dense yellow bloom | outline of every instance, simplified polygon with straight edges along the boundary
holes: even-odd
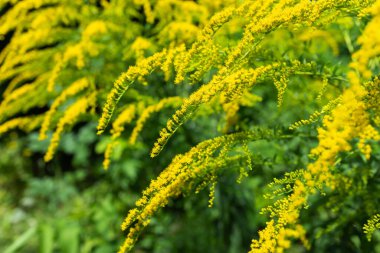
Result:
[[[332,111],[331,115],[325,117],[323,121],[324,128],[318,130],[319,144],[311,153],[318,156],[320,162],[309,168],[312,173],[322,169],[326,171],[328,170],[327,166],[332,165],[337,154],[342,151],[349,151],[351,148],[349,141],[355,137],[359,137],[361,139],[374,138],[376,139],[378,134],[370,125],[368,113],[366,111],[366,105],[362,100],[366,94],[365,90],[360,85],[355,74],[351,72],[349,75],[353,86],[343,94],[341,103],[337,108]],[[366,157],[370,154],[366,151]]]
[[[235,80],[242,73],[234,70],[246,63],[246,56],[255,52],[257,44],[260,40],[260,36],[273,30],[282,25],[295,24],[311,24],[323,16],[324,11],[350,4],[352,2],[342,1],[324,1],[313,2],[306,1],[284,1],[277,3],[270,1],[245,2],[239,6],[233,6],[226,8],[212,17],[209,22],[203,29],[197,40],[187,52],[180,52],[174,64],[176,73],[175,83],[183,81],[192,61],[196,59],[201,60],[197,64],[197,70],[189,77],[196,81],[213,66],[217,65],[219,69],[217,73],[208,84],[204,85],[196,92],[190,96],[168,122],[167,127],[160,132],[160,136],[152,149],[151,156],[156,156],[176,130],[200,105],[206,103],[214,96],[222,92],[230,94],[240,89]],[[112,115],[115,105],[132,82],[139,77],[142,77],[159,66],[165,61],[164,70],[168,70],[166,59],[172,59],[173,55],[164,51],[146,59],[142,64],[138,64],[121,75],[114,85],[114,89],[109,93],[106,105],[103,108],[103,113],[98,125],[98,133],[102,133]],[[227,51],[228,55],[224,63],[219,62],[219,48],[213,41],[213,37],[218,30],[236,16],[249,17],[249,23],[245,26],[243,37],[235,48]],[[287,85],[289,75],[279,64],[272,65],[281,71],[279,76],[273,79],[274,83],[278,90],[278,100],[280,105]],[[139,69],[140,75],[133,73],[135,69]],[[149,60],[154,59],[156,66],[149,66],[155,63]],[[259,71],[264,67],[258,67]],[[230,83],[229,87],[225,83]]]
[[[303,183],[299,180],[296,180],[293,187],[293,193],[288,197],[277,200],[274,205],[263,209],[264,212],[268,212],[272,220],[266,224],[270,224],[263,230],[259,232],[259,240],[252,240],[251,249],[250,253],[259,252],[261,253],[280,252],[290,247],[290,238],[301,239],[306,247],[308,247],[308,243],[305,237],[305,231],[298,223],[300,209],[306,204],[307,198],[307,189]]]
[[[135,118],[136,112],[137,109],[135,104],[130,104],[132,105],[129,105],[124,109],[113,123],[111,132],[114,137],[115,138],[119,137],[124,130],[124,126],[127,124],[131,123],[134,118]]]
[[[380,135],[378,131],[372,126],[371,125],[367,125],[362,131],[359,135],[359,140],[358,147],[367,160],[370,159],[370,156],[372,152],[372,149],[370,145],[365,142],[369,140],[379,141],[380,139]]]

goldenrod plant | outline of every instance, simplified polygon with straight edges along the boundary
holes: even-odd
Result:
[[[0,109],[0,135],[23,132],[27,135],[39,134],[35,142],[49,140],[43,159],[48,164],[54,162],[54,155],[61,152],[60,145],[65,133],[75,132],[97,121],[97,140],[102,157],[102,167],[111,173],[114,165],[124,159],[125,154],[137,154],[143,149],[146,156],[139,161],[150,176],[143,181],[145,189],[129,211],[120,228],[127,234],[118,253],[131,252],[147,234],[148,225],[157,223],[155,217],[175,202],[185,198],[203,197],[200,193],[208,187],[208,208],[215,209],[221,206],[225,177],[233,178],[237,188],[258,179],[260,183],[249,195],[249,202],[245,206],[246,212],[251,211],[250,206],[257,206],[252,231],[240,230],[252,238],[251,242],[240,242],[239,250],[252,253],[313,252],[377,252],[380,248],[379,223],[380,193],[380,106],[380,62],[380,0],[259,0],[213,1],[147,0],[109,1],[5,0],[0,2],[0,65],[1,98]],[[325,242],[325,238],[335,232],[335,241]],[[227,252],[239,252],[231,248]]]

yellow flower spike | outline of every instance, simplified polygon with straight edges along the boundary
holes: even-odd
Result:
[[[54,0],[26,0],[28,1],[23,1],[19,3],[13,8],[0,18],[0,36],[7,34],[10,31],[15,29],[18,25],[20,20],[22,20],[26,19],[28,12],[34,9],[37,9],[50,3],[52,3],[57,2]]]
[[[37,73],[33,71],[26,71],[22,73],[21,73],[11,81],[9,83],[3,93],[4,100],[12,93],[13,93],[21,83],[24,83],[31,79],[35,77]]]
[[[20,129],[26,132],[29,132],[35,129],[41,124],[43,117],[41,116],[31,116],[29,117],[22,117],[11,119],[0,125],[0,136],[14,129]]]
[[[129,68],[127,72],[122,73],[119,77],[114,83],[114,87],[110,92],[107,97],[107,101],[103,107],[103,111],[97,127],[97,133],[102,134],[107,126],[111,118],[116,105],[126,91],[129,87],[138,77],[145,76],[161,65],[165,57],[166,52],[164,50],[163,52],[157,53],[152,56],[142,60],[135,66]]]
[[[152,10],[152,7],[149,0],[134,0],[134,3],[140,5],[142,5],[144,9],[144,15],[145,13],[147,23],[153,24],[155,17]]]
[[[315,122],[323,115],[330,112],[332,110],[341,102],[341,96],[339,96],[339,97],[330,101],[325,106],[324,105],[320,111],[317,111],[310,115],[308,119],[304,120],[301,120],[294,123],[290,126],[289,127],[290,130],[294,130],[302,126],[311,124],[314,122]]]
[[[90,96],[78,99],[75,103],[68,107],[63,116],[59,121],[56,129],[51,139],[50,144],[44,158],[45,162],[51,161],[53,157],[56,150],[60,141],[61,135],[63,132],[65,127],[73,125],[78,119],[82,115],[86,113],[88,108],[92,106],[94,102],[95,93],[90,95]]]
[[[47,112],[41,127],[39,135],[39,140],[43,140],[47,138],[46,134],[50,127],[51,121],[53,116],[57,111],[58,107],[64,103],[65,102],[71,97],[79,93],[89,87],[90,83],[90,82],[87,78],[83,78],[74,82],[66,89],[55,99],[48,112]]]
[[[112,153],[114,148],[118,143],[117,141],[113,140],[108,144],[107,145],[106,149],[104,153],[103,168],[106,170],[108,170],[109,166],[110,166]]]
[[[140,133],[146,121],[149,119],[150,115],[163,109],[166,107],[176,107],[180,105],[182,103],[183,99],[180,97],[168,97],[170,98],[165,98],[159,101],[157,104],[151,105],[145,108],[141,115],[139,119],[137,120],[136,125],[132,131],[129,141],[131,144],[135,144],[136,141],[139,133]]]
[[[38,84],[34,83],[32,84],[26,84],[16,89],[11,93],[1,102],[0,107],[0,121],[10,116],[9,114],[10,112],[9,111],[10,107],[13,107],[13,109],[16,109],[18,101],[22,101],[22,98],[26,95],[31,93],[36,90]]]
[[[106,33],[108,31],[107,24],[103,21],[99,20],[95,20],[88,24],[84,29],[81,35],[81,40],[77,43],[66,47],[65,51],[62,53],[58,53],[55,55],[56,63],[54,67],[51,72],[51,75],[48,82],[48,91],[51,92],[54,90],[54,86],[57,79],[58,79],[59,75],[71,59],[76,59],[76,67],[81,70],[85,65],[85,52],[92,56],[96,56],[99,52],[96,46],[92,41],[92,38],[98,35]]]
[[[189,65],[192,58],[198,53],[203,50],[210,50],[202,44],[206,44],[210,46],[214,45],[210,41],[212,37],[221,26],[230,20],[233,16],[235,8],[233,7],[228,7],[216,14],[211,18],[209,22],[203,29],[198,39],[192,46],[183,56],[181,60],[175,67],[176,72],[175,83],[181,83],[185,78],[186,70]]]
[[[21,87],[15,90],[6,97],[5,98],[1,103],[0,107],[4,107],[11,102],[16,100],[20,98],[25,94],[29,92],[30,92],[36,88],[35,84],[26,84]],[[1,112],[1,108],[0,110]]]
[[[372,217],[371,217],[364,226],[363,229],[365,234],[366,234],[368,241],[371,241],[372,236],[375,230],[379,230],[380,228],[380,214],[376,214]]]
[[[209,191],[210,191],[209,194],[209,199],[208,204],[209,202],[208,206],[209,208],[213,207],[215,198],[215,190],[217,182],[217,180],[216,176],[213,175],[211,179],[211,185]]]
[[[132,105],[127,106],[118,116],[116,120],[113,122],[111,132],[112,135],[110,143],[107,144],[106,150],[104,154],[103,168],[106,170],[109,168],[111,162],[111,158],[113,150],[113,148],[117,145],[117,141],[121,134],[124,130],[124,126],[127,124],[131,123],[135,117],[136,113],[136,105],[134,104],[130,104]]]
[[[265,209],[271,217],[266,228],[259,233],[259,239],[252,243],[252,252],[284,252],[291,249],[293,240],[300,240],[307,247],[304,228],[299,224],[300,210],[307,205],[308,197],[327,186],[333,190],[346,180],[333,172],[333,167],[339,154],[348,150],[360,151],[369,160],[372,152],[370,140],[379,140],[377,130],[370,125],[368,111],[375,115],[379,114],[378,83],[361,86],[362,80],[371,77],[376,58],[379,54],[377,32],[380,1],[367,10],[362,9],[376,1],[340,0],[311,1],[307,0],[283,0],[231,1],[211,0],[189,1],[157,1],[135,0],[136,4],[142,6],[148,25],[135,29],[131,26],[119,36],[126,43],[141,35],[139,29],[145,31],[153,27],[155,37],[150,40],[165,48],[158,59],[143,59],[148,45],[137,41],[133,46],[138,59],[138,66],[131,67],[116,80],[103,111],[98,128],[98,133],[103,132],[111,118],[117,103],[131,84],[136,81],[147,84],[147,75],[160,67],[167,82],[174,78],[175,83],[190,82],[201,86],[183,104],[168,121],[152,151],[152,157],[157,155],[180,125],[193,116],[201,105],[212,112],[214,104],[227,113],[226,133],[236,119],[238,110],[243,103],[254,104],[254,99],[243,102],[244,95],[256,84],[264,80],[273,80],[278,92],[278,105],[282,102],[289,78],[303,68],[309,69],[309,76],[313,77],[318,68],[289,60],[290,64],[271,62],[281,57],[274,52],[273,57],[266,57],[265,39],[282,29],[291,33],[295,30],[303,31],[311,27],[325,28],[339,16],[349,16],[349,20],[356,20],[353,16],[369,13],[373,16],[358,42],[360,49],[353,56],[352,68],[361,76],[352,71],[348,73],[351,85],[341,97],[332,100],[308,118],[294,123],[291,128],[314,122],[321,116],[323,125],[318,129],[319,145],[310,152],[315,160],[306,169],[286,175],[286,180],[275,180],[275,183],[285,183],[284,189],[274,189],[275,194],[287,196]],[[12,31],[25,21],[28,13],[39,11],[35,18],[15,32],[15,41],[0,54],[0,82],[11,80],[4,97],[9,100],[0,106],[1,119],[25,113],[34,106],[45,107],[51,101],[50,97],[44,97],[42,103],[27,107],[31,95],[46,94],[30,89],[25,92],[17,88],[49,71],[51,77],[49,82],[39,81],[33,84],[36,89],[45,89],[47,83],[51,92],[62,72],[62,82],[65,86],[64,74],[69,74],[72,69],[64,70],[67,64],[73,64],[78,74],[93,70],[89,56],[97,56],[105,46],[92,40],[96,35],[111,34],[109,22],[113,10],[116,14],[116,20],[121,20],[128,5],[126,1],[100,1],[99,13],[91,8],[92,1],[77,12],[70,3],[71,13],[63,7],[56,11],[58,0],[18,0],[0,19],[0,36]],[[239,134],[209,141],[181,156],[177,156],[165,171],[150,185],[122,225],[122,230],[128,230],[128,236],[120,251],[130,250],[142,229],[149,224],[151,216],[160,208],[168,204],[168,199],[189,190],[199,191],[213,183],[220,169],[228,168],[232,147],[237,143],[243,147],[236,152],[245,159],[238,164],[251,163],[248,148],[244,140],[251,137]],[[150,114],[166,106],[145,101],[147,109],[127,107],[130,111],[120,113],[112,125],[111,135],[113,145],[124,129],[124,124],[130,123],[136,112],[142,112],[130,139],[134,142]],[[70,28],[70,19],[79,25],[79,35],[69,33],[67,38],[78,37],[74,44],[55,40],[56,25],[61,23]],[[0,126],[0,132],[8,131],[16,127],[25,128],[27,120],[21,117],[9,120]],[[29,68],[28,62],[43,62],[56,53],[58,58],[53,68]],[[48,38],[53,46],[56,42],[63,50],[58,55],[54,47],[46,46],[49,53],[43,54],[33,48]],[[300,40],[309,40],[316,37],[325,38],[333,51],[337,51],[336,43],[318,30],[313,34],[304,34]],[[109,145],[106,151],[104,165],[108,168],[113,146]],[[41,132],[46,133],[52,117],[47,112]],[[285,55],[284,59],[299,58],[297,49]],[[23,77],[19,75],[22,65],[27,65],[29,73]],[[94,20],[102,11],[106,11],[106,21]],[[229,6],[217,14],[207,23],[211,14],[225,6]],[[49,110],[57,108],[58,101],[67,99],[58,97]],[[54,9],[59,17],[46,13],[47,9]],[[239,177],[246,176],[246,171],[241,169]],[[352,147],[353,139],[358,141],[356,147]],[[103,89],[102,76],[98,88]],[[324,88],[330,79],[323,79]],[[380,116],[374,122],[380,126]],[[78,20],[84,14],[86,21]],[[59,121],[58,125],[70,126]],[[347,43],[347,47],[352,51],[353,47]],[[17,38],[24,30],[28,32]],[[77,91],[72,91],[73,96],[77,96]],[[88,106],[86,113],[93,109]],[[104,66],[113,67],[106,62]],[[196,33],[199,38],[194,42]]]
[[[352,55],[353,61],[350,65],[353,69],[357,70],[365,79],[369,79],[371,77],[372,73],[368,67],[370,60],[380,55],[380,35],[378,31],[378,28],[380,24],[380,11],[379,13],[380,5],[380,1],[378,0],[367,10],[372,16],[372,18],[366,26],[364,30],[360,36],[358,42],[361,46],[359,50]]]
[[[84,59],[82,46],[80,43],[67,47],[64,53],[63,54],[57,53],[55,57],[56,59],[56,63],[51,73],[51,75],[48,82],[48,91],[51,92],[54,90],[55,83],[60,73],[69,61],[74,58],[77,58],[77,66],[79,69],[84,67],[85,63],[84,64]]]

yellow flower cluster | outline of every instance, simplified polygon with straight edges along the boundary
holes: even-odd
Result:
[[[324,185],[334,190],[337,186],[337,181],[333,172],[334,163],[338,154],[352,149],[350,141],[355,138],[359,138],[358,148],[368,159],[371,152],[371,147],[364,141],[369,139],[376,140],[380,140],[380,135],[370,124],[369,117],[367,112],[365,103],[362,101],[366,94],[364,88],[360,86],[360,82],[354,71],[348,74],[352,86],[343,93],[340,104],[328,115],[323,118],[323,127],[318,129],[318,137],[319,145],[310,152],[318,158],[315,162],[309,164],[306,171],[295,182],[290,195],[275,202],[273,206],[266,207],[262,211],[269,213],[272,220],[272,225],[265,228],[260,234],[260,240],[253,240],[251,253],[262,252],[281,252],[289,246],[287,243],[281,243],[282,238],[281,231],[297,225],[298,220],[302,207],[306,205],[308,196],[314,194],[317,188],[321,189]],[[304,232],[301,237],[296,236],[292,238],[303,238]]]
[[[324,128],[318,129],[319,143],[318,147],[312,150],[311,154],[318,156],[318,159],[314,166],[309,168],[312,173],[313,173],[322,169],[327,172],[329,166],[333,164],[336,156],[339,152],[351,150],[350,140],[357,137],[363,140],[372,138],[377,139],[379,134],[370,126],[369,117],[366,111],[366,104],[361,100],[365,97],[366,93],[363,87],[360,86],[360,82],[355,73],[350,72],[349,75],[352,87],[343,93],[341,103],[337,108],[332,111],[331,115],[325,116],[323,122]],[[365,155],[369,156],[368,149]],[[321,164],[316,163],[320,161]]]
[[[359,38],[358,42],[362,47],[352,55],[353,61],[350,66],[360,72],[364,78],[369,79],[372,75],[372,71],[368,67],[370,60],[375,57],[380,55],[380,35],[378,31],[378,27],[380,26],[380,1],[376,1],[374,5],[369,8],[368,12],[373,16],[371,20],[367,25],[365,29]]]
[[[74,45],[76,46],[71,46],[67,48],[64,54],[57,53],[55,56],[56,63],[54,67],[51,72],[51,75],[48,82],[48,91],[51,92],[54,90],[55,83],[59,75],[59,74],[65,66],[66,63],[71,59],[75,57],[77,58],[77,67],[81,69],[84,65],[84,58],[83,53],[79,45]]]
[[[236,15],[247,15],[252,19],[246,27],[243,38],[235,48],[228,55],[226,63],[227,66],[220,69],[218,73],[211,82],[194,93],[186,100],[184,104],[168,122],[167,127],[160,132],[160,137],[155,144],[151,153],[152,157],[156,156],[172,135],[183,122],[200,104],[204,103],[211,97],[223,90],[224,76],[230,78],[235,75],[226,67],[232,67],[237,68],[247,54],[253,50],[247,45],[255,45],[254,35],[268,32],[283,24],[291,23],[314,22],[326,10],[332,7],[337,7],[347,3],[344,1],[325,1],[316,3],[308,1],[302,1],[299,3],[295,1],[289,1],[289,8],[282,1],[277,5],[270,1],[270,3],[249,2],[245,3],[238,7],[233,7],[227,8],[215,15],[203,30],[199,38],[188,51],[179,56],[179,64],[175,64],[176,74],[175,82],[178,83],[184,80],[184,77],[191,60],[197,55],[201,56],[205,59],[203,63],[191,77],[197,79],[215,63],[210,57],[216,55],[214,51],[218,49],[212,42],[212,37],[218,29]],[[279,104],[281,104],[283,94],[287,85],[287,80],[286,75],[281,75],[279,79],[274,80],[276,87],[278,88]],[[102,122],[108,122],[113,109],[107,106],[121,98],[111,91],[112,98],[104,107],[107,112],[108,118],[102,117]],[[204,96],[207,99],[202,99],[200,94],[202,90],[206,90],[214,95],[209,94]],[[106,124],[99,124],[100,133]],[[249,14],[243,14],[245,9],[249,7]],[[274,5],[272,11],[269,6]]]
[[[305,237],[305,232],[301,225],[297,224],[300,213],[300,209],[306,204],[307,196],[307,189],[303,183],[299,180],[296,180],[293,187],[293,193],[288,197],[277,200],[274,205],[263,209],[263,212],[268,212],[272,220],[268,222],[266,228],[259,232],[259,239],[252,241],[250,253],[262,253],[281,252],[290,247],[290,239],[300,239],[306,247],[308,247],[308,243]]]
[[[370,158],[370,156],[372,152],[372,147],[368,144],[365,142],[370,140],[379,141],[380,139],[380,135],[376,129],[372,126],[371,125],[367,125],[362,131],[359,135],[359,140],[358,147],[361,152],[365,157],[368,161]]]
[[[138,73],[133,73],[135,69],[139,69],[140,77],[146,75],[165,62],[166,78],[168,80],[168,59],[173,60],[176,73],[175,83],[179,83],[185,80],[185,75],[194,68],[192,63],[196,64],[196,68],[190,77],[194,80],[198,80],[213,66],[217,66],[219,70],[209,83],[202,86],[187,99],[182,106],[167,123],[167,125],[162,131],[151,152],[152,157],[156,156],[162,149],[173,134],[193,113],[200,105],[208,102],[213,97],[222,92],[228,97],[235,93],[242,93],[239,84],[243,83],[239,78],[244,80],[244,76],[239,72],[244,70],[234,70],[241,68],[246,62],[247,55],[255,52],[257,44],[260,40],[260,36],[284,25],[305,24],[311,24],[323,15],[324,11],[350,4],[346,1],[324,1],[312,2],[306,1],[282,1],[278,3],[271,1],[247,1],[239,6],[231,6],[214,15],[203,29],[195,43],[188,51],[179,50],[177,57],[165,50],[146,59],[121,75],[119,79],[115,81],[114,89],[109,93],[98,128],[98,133],[102,133],[110,119],[116,104],[129,86],[138,77]],[[227,55],[224,62],[220,62],[219,46],[214,43],[213,37],[220,28],[232,19],[241,16],[250,19],[245,27],[243,37],[235,48],[226,51]],[[279,68],[278,78],[274,78],[274,83],[278,90],[278,99],[280,105],[287,85],[289,73],[282,69],[280,64],[269,64],[270,68]],[[229,113],[233,115],[232,107],[236,113],[236,106],[230,107]],[[259,72],[266,67],[257,67]],[[252,77],[248,82],[252,82],[256,78]]]
[[[29,79],[36,78],[45,73],[41,65],[44,65],[46,61],[51,61],[51,57],[55,54],[55,50],[49,47],[53,44],[63,40],[71,33],[70,29],[59,26],[61,24],[68,26],[78,20],[78,7],[81,1],[31,0],[21,1],[9,5],[13,6],[0,17],[0,37],[4,36],[14,30],[14,34],[10,41],[2,51],[1,49],[0,60],[1,64],[0,71],[1,80],[4,80],[15,77],[12,84],[9,88],[16,86],[16,78],[19,83],[24,75],[28,73]],[[59,6],[54,6],[62,1],[64,3]],[[39,64],[31,64],[37,60]],[[38,15],[34,14],[38,11]],[[39,49],[45,47],[47,49]]]
[[[363,229],[365,234],[367,234],[367,237],[369,241],[370,241],[375,230],[380,229],[380,214],[377,214],[372,217],[367,222],[364,226]]]
[[[243,37],[238,44],[230,53],[226,61],[226,66],[231,67],[240,61],[251,51],[255,49],[254,46],[256,41],[260,38],[260,34],[264,34],[274,30],[278,27],[281,26],[301,24],[305,22],[311,24],[321,16],[324,11],[340,5],[347,1],[310,1],[306,0],[298,1],[281,1],[277,3],[272,0],[270,1],[256,1],[247,9],[250,16],[249,22],[245,28]]]
[[[120,248],[119,253],[131,250],[136,241],[139,234],[143,228],[149,224],[151,218],[158,209],[167,205],[169,198],[178,196],[185,191],[195,189],[197,192],[209,184],[211,185],[210,202],[212,206],[213,196],[213,191],[218,173],[222,168],[227,166],[229,160],[228,153],[234,145],[248,141],[253,141],[265,138],[276,138],[275,132],[255,131],[252,132],[242,132],[223,136],[202,142],[183,155],[179,155],[174,158],[169,166],[159,175],[157,179],[151,181],[150,186],[143,191],[143,195],[136,203],[136,208],[130,210],[127,216],[121,226],[122,230],[128,230],[128,234],[124,243]]]
[[[195,55],[200,54],[199,58],[204,59],[204,64],[208,65],[208,67],[219,57],[215,57],[213,62],[209,57],[204,57],[211,54],[217,50],[215,46],[212,42],[212,36],[221,28],[223,24],[227,23],[233,16],[235,7],[228,7],[213,16],[208,23],[203,29],[198,39],[187,52],[185,52],[181,58],[181,60],[176,66],[176,74],[175,83],[179,83],[184,81],[188,66]],[[204,66],[203,70],[207,68]]]
[[[234,0],[218,1],[204,0],[199,2],[175,0],[156,0],[153,5],[150,0],[134,0],[133,2],[137,5],[143,7],[146,20],[147,23],[153,25],[157,22],[157,26],[162,28],[165,23],[164,33],[160,34],[159,39],[162,41],[169,41],[170,43],[182,41],[180,43],[188,40],[186,39],[192,40],[191,35],[195,35],[199,29],[193,24],[198,24],[201,26],[207,22],[210,15],[228,5],[230,5],[235,2]],[[166,33],[171,37],[161,37]],[[179,35],[174,38],[172,37],[174,34]],[[194,32],[188,35],[187,31]],[[168,43],[164,43],[164,45],[168,45]]]

